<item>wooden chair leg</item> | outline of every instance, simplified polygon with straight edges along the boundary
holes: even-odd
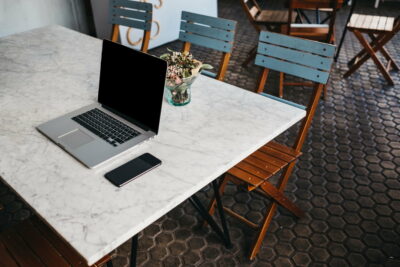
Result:
[[[326,100],[327,97],[328,85],[329,87],[328,83],[324,85],[323,90],[323,100]]]
[[[260,77],[258,87],[256,91],[258,93],[260,93],[264,91],[264,88],[268,77],[269,69],[264,68],[264,69],[261,74]]]
[[[113,28],[111,40],[114,42],[117,42],[118,41],[119,31],[119,25],[115,24],[114,23]]]
[[[191,45],[191,43],[189,42],[184,42],[183,48],[182,51],[185,52],[189,52]]]
[[[397,71],[400,70],[399,66],[397,65],[395,61],[390,55],[386,49],[386,48],[382,46],[379,50],[389,63],[389,67],[393,67],[391,68]],[[380,39],[379,36],[377,38],[374,34],[370,33],[368,34],[373,42],[378,43],[376,42]]]
[[[291,212],[296,216],[301,218],[304,214],[304,213],[300,208],[291,201],[283,194],[283,190],[279,190],[274,186],[268,182],[264,182],[261,186],[262,190],[276,202],[286,209]]]
[[[350,67],[357,61],[363,57],[366,56],[368,56],[369,59],[369,54],[367,52],[365,48],[363,48],[360,52],[355,55],[347,64]],[[380,33],[378,37],[375,38],[375,40],[371,40],[370,45],[371,47],[375,47],[377,43],[377,41],[381,39],[384,35],[384,33]]]
[[[283,96],[284,79],[284,75],[285,76],[283,72],[280,73],[279,86],[279,97],[282,98]]]
[[[249,254],[249,259],[252,260],[255,258],[259,251],[262,243],[264,239],[265,235],[274,216],[276,212],[277,206],[277,202],[272,202],[274,203],[271,203],[264,218],[260,228],[259,228],[256,239],[254,241]]]
[[[251,248],[249,257],[251,260],[254,259],[257,254],[258,253],[261,246],[263,240],[270,224],[276,212],[277,206],[278,208],[278,203],[274,201],[273,201],[267,210],[266,216],[265,216],[261,225],[258,231],[257,236]],[[291,175],[294,167],[297,161],[293,161],[295,162],[290,163],[286,169],[285,169],[280,178],[278,185],[278,189],[282,194],[286,186]]]
[[[149,31],[145,31],[144,34],[142,42],[141,51],[145,53],[147,53],[150,40],[150,36],[151,32]]]
[[[242,63],[242,67],[247,67],[247,66],[250,62],[251,61],[254,59],[257,53],[257,46],[253,47],[250,51],[248,56],[244,62]]]
[[[216,79],[222,81],[224,78],[226,71],[228,67],[229,62],[231,54],[229,53],[224,53],[220,64],[220,68],[217,75]]]
[[[376,35],[372,33],[370,33],[368,34],[371,39],[370,45],[373,49],[375,51],[380,51],[389,63],[392,68],[397,71],[400,70],[400,68],[396,63],[394,59],[393,59],[385,48],[384,46],[378,44],[385,38],[386,34],[384,33],[383,33]],[[365,48],[364,48],[355,56],[348,62],[348,66],[350,67],[357,62],[360,61],[364,62],[370,58],[370,56],[367,52]],[[379,47],[379,49],[376,48]]]
[[[375,53],[375,51],[379,50],[383,45],[382,46],[378,45],[374,50],[362,35],[362,33],[357,30],[353,29],[352,31],[365,49],[385,78],[388,82],[389,84],[394,85],[394,82],[390,75],[383,64],[380,62]],[[352,66],[345,74],[344,77],[346,78],[356,71],[366,60],[360,60]]]

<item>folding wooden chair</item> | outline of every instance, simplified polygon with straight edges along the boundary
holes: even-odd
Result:
[[[219,51],[223,53],[219,69],[217,73],[203,70],[201,73],[219,80],[223,80],[228,66],[233,46],[236,25],[236,21],[197,14],[184,11],[182,11],[179,39],[184,42],[183,51],[190,51],[191,44],[193,44],[205,47]]]
[[[345,79],[353,73],[364,63],[371,58],[390,85],[394,85],[394,82],[389,73],[391,69],[399,71],[399,67],[384,47],[384,45],[390,41],[400,30],[400,16],[396,20],[394,17],[376,16],[356,14],[353,14],[347,26],[349,31],[353,32],[356,37],[364,48],[348,63],[349,69],[344,75]],[[387,65],[385,67],[379,59],[376,54],[379,50],[387,61]],[[369,36],[372,42],[369,42],[364,38],[363,33]]]
[[[241,5],[247,16],[250,22],[259,35],[262,30],[266,30],[276,32],[281,32],[281,26],[287,23],[289,14],[287,10],[262,10],[258,4],[256,0],[240,0]],[[250,50],[248,58],[244,61],[243,66],[246,66],[249,62],[255,58],[257,45]],[[291,21],[295,23],[296,17],[296,13],[292,17]]]
[[[66,243],[53,231],[36,217],[34,217],[20,223],[16,226],[10,227],[0,233],[0,266],[14,267],[27,267],[50,266],[65,267],[70,266],[79,267],[88,266],[83,258],[70,246]],[[111,255],[107,255],[91,266],[103,266],[105,263],[108,267],[112,267]]]
[[[152,4],[143,2],[139,2],[130,0],[109,0],[109,20],[113,27],[111,40],[114,42],[118,42],[119,32],[119,27],[120,25],[141,30],[143,30],[143,36],[138,42],[142,41],[141,50],[143,52],[147,52],[149,44],[151,31],[152,19]],[[130,31],[128,29],[127,34],[128,35]]]
[[[282,27],[282,32],[292,36],[323,42],[333,44],[335,40],[335,23],[337,10],[343,5],[343,0],[289,0],[289,15],[287,24]],[[293,17],[296,13],[297,10],[311,10],[309,9],[330,11],[328,24],[303,24],[291,23]],[[313,83],[295,82],[285,82],[285,78],[283,73],[280,73],[279,90],[279,97],[283,97],[283,90],[284,86],[313,86]],[[327,91],[327,86],[324,86],[324,98],[326,97]]]
[[[253,228],[258,229],[258,233],[250,252],[250,259],[254,258],[258,252],[267,230],[279,204],[300,218],[304,212],[284,195],[284,191],[297,160],[301,154],[301,150],[318,104],[322,89],[328,80],[335,50],[335,46],[331,45],[270,32],[262,32],[259,39],[258,52],[256,59],[256,64],[264,68],[260,80],[260,85],[257,91],[265,96],[301,109],[306,109],[306,116],[303,120],[297,138],[293,147],[289,147],[272,141],[263,146],[228,171],[219,183],[219,193],[223,194],[225,186],[229,181],[244,188],[248,191],[253,191],[272,199],[260,226],[227,208],[223,208],[227,213],[244,222]],[[297,104],[262,92],[270,69],[282,72],[316,82],[314,89],[307,107],[302,106]],[[270,183],[268,179],[283,170],[277,186]],[[215,210],[215,198],[209,205],[209,213],[213,214]]]

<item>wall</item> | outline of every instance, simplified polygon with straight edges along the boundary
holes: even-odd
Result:
[[[58,24],[84,33],[93,34],[94,30],[92,21],[90,21],[91,17],[89,1],[85,0],[0,0],[0,37],[52,24]]]
[[[138,1],[152,3],[153,5],[153,11],[152,38],[150,41],[149,48],[152,48],[172,41],[177,39],[179,35],[179,31],[181,12],[183,10],[206,15],[213,16],[217,16],[217,0],[135,0]],[[91,0],[97,36],[103,39],[110,39],[111,35],[111,26],[108,21],[108,0]],[[132,42],[137,42],[143,35],[143,31],[133,30],[130,33],[129,37]],[[128,46],[133,46],[128,43],[126,35],[127,31],[127,27],[120,26],[121,43]],[[132,47],[140,48],[140,43]]]

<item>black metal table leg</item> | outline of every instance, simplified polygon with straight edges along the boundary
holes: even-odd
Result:
[[[130,267],[136,267],[137,250],[138,246],[138,234],[136,234],[136,235],[132,237],[131,252],[130,263]]]
[[[228,228],[226,220],[225,215],[222,204],[221,199],[218,188],[217,182],[214,180],[212,183],[214,191],[217,204],[217,206],[223,229],[229,248],[230,247],[232,246]]]
[[[230,239],[229,232],[221,203],[219,192],[217,185],[215,181],[213,181],[213,187],[217,203],[218,210],[220,217],[223,230],[222,230],[204,207],[201,202],[196,195],[194,195],[188,199],[190,202],[194,207],[200,214],[208,223],[217,234],[218,234],[225,244],[226,248],[231,248],[232,244]]]
[[[346,21],[344,29],[338,46],[337,49],[336,54],[334,58],[335,62],[336,62],[339,56],[340,52],[341,49],[344,41],[345,36],[347,32],[347,26],[350,20],[355,8],[357,1],[358,0],[352,0],[351,7],[348,17]]]

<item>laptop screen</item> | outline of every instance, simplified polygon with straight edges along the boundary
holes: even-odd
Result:
[[[99,88],[98,102],[108,109],[127,120],[145,129],[151,130],[157,134],[158,133],[164,89],[167,64],[165,61],[153,56],[149,55],[110,41],[104,40],[102,53]]]

